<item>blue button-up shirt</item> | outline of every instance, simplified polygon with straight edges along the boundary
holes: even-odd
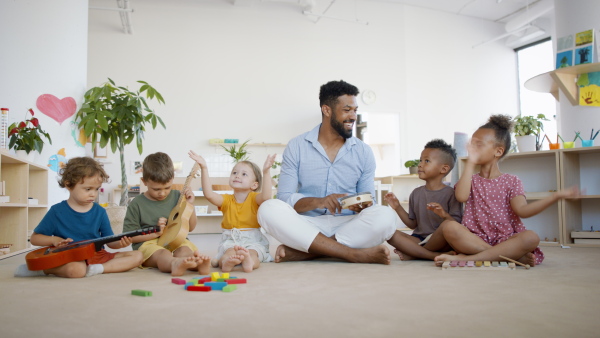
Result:
[[[287,203],[293,207],[300,199],[307,197],[316,197],[320,198],[333,194],[346,193],[350,195],[362,192],[369,192],[375,197],[374,178],[376,165],[373,153],[370,147],[356,137],[348,138],[339,150],[332,164],[323,147],[318,141],[318,136],[321,125],[317,125],[313,130],[296,137],[289,142],[284,152],[278,186],[277,198]],[[309,216],[314,216],[330,214],[327,209],[315,209],[302,214]],[[344,209],[341,214],[354,214],[350,210]]]

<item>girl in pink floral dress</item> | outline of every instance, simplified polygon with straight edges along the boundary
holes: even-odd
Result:
[[[457,201],[465,203],[465,207],[462,224],[452,221],[446,221],[439,225],[445,240],[459,254],[455,255],[440,255],[435,258],[436,265],[440,265],[445,261],[453,260],[498,261],[500,255],[531,265],[540,264],[545,257],[538,246],[540,240],[536,233],[525,228],[521,219],[533,216],[541,212],[555,202],[563,198],[578,198],[580,192],[576,187],[553,193],[549,197],[527,204],[521,180],[516,176],[500,172],[498,163],[510,147],[512,123],[510,116],[494,115],[474,133],[468,146],[468,159],[461,177],[455,187]],[[480,165],[480,173],[474,173],[476,165]]]

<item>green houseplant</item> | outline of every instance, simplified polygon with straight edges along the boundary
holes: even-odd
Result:
[[[233,144],[232,146],[228,148],[222,145],[221,146],[232,158],[234,163],[239,163],[237,162],[248,160],[249,158],[249,154],[250,154],[246,149],[247,144],[251,140],[247,140],[239,146],[239,148],[238,149],[237,144]]]
[[[32,118],[24,121],[12,123],[8,128],[9,132],[9,149],[13,149],[16,151],[24,151],[28,154],[32,151],[42,152],[44,144],[43,136],[46,138],[51,145],[52,143],[51,138],[49,134],[43,130],[42,130],[38,119],[34,117],[34,112],[32,108],[27,111],[31,114]]]
[[[532,116],[519,116],[514,119],[514,126],[513,128],[519,151],[535,151],[540,149],[543,140],[541,136],[541,131],[543,131],[543,121],[549,121],[544,114],[538,114],[536,117]]]
[[[415,159],[413,160],[405,161],[404,166],[409,169],[409,173],[412,174],[416,174],[418,170],[418,166],[420,162],[420,160],[419,159]]]
[[[75,120],[84,131],[85,137],[91,137],[93,148],[98,142],[101,149],[110,144],[111,149],[114,154],[118,149],[120,155],[122,191],[120,205],[125,205],[128,195],[126,170],[124,156],[124,147],[135,140],[139,154],[143,151],[143,141],[147,123],[154,129],[159,124],[166,128],[161,118],[150,109],[143,94],[149,99],[155,99],[160,103],[165,104],[163,96],[145,81],[137,81],[141,86],[136,92],[124,87],[116,86],[114,81],[108,77],[108,82],[100,86],[89,89],[84,96],[84,101],[81,108],[76,115]]]

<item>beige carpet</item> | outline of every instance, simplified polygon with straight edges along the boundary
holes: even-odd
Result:
[[[402,337],[600,337],[600,248],[573,248],[545,247],[546,262],[530,270],[454,272],[441,270],[428,261],[401,262],[394,254],[391,266],[356,264],[325,260],[276,264],[269,262],[250,274],[240,272],[233,274],[249,280],[232,293],[214,291],[207,293],[184,291],[182,287],[171,283],[171,276],[151,269],[72,280],[53,277],[13,278],[15,267],[24,262],[24,255],[0,260],[0,336],[4,338],[21,337]],[[208,253],[215,253],[219,235],[190,235],[191,239]],[[131,289],[152,290],[153,297],[130,296]],[[190,279],[196,275],[191,272],[183,278]]]

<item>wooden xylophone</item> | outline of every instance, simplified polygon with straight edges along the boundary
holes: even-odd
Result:
[[[516,270],[516,264],[512,262],[484,261],[445,261],[442,266],[442,270],[457,271],[481,271],[488,270],[486,271]]]

